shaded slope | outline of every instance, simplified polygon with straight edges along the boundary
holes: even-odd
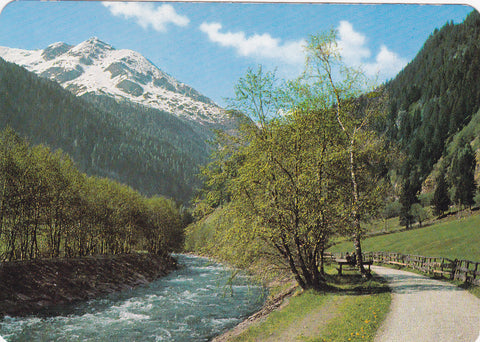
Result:
[[[474,10],[463,23],[456,25],[448,23],[430,36],[417,56],[396,77],[385,85],[390,97],[390,108],[387,120],[386,128],[389,139],[400,146],[409,157],[403,171],[404,177],[409,177],[418,187],[431,171],[433,166],[445,152],[445,147],[452,137],[467,124],[480,107],[480,84],[478,80],[480,76],[480,14]]]
[[[205,141],[211,134],[207,127],[195,129],[193,125],[160,111],[126,103],[120,104],[110,99],[97,99],[90,97],[88,101],[78,98],[55,83],[41,78],[14,64],[0,60],[0,128],[10,126],[22,136],[27,138],[35,144],[45,144],[55,149],[60,148],[69,154],[77,164],[80,170],[93,175],[109,177],[129,185],[146,195],[160,194],[182,201],[189,201],[198,182],[196,176],[198,168],[207,158],[208,150]]]

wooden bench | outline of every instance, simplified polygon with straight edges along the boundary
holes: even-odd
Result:
[[[332,253],[326,252],[325,254],[324,252],[323,258],[324,262],[329,264],[336,261],[335,257]]]
[[[357,270],[357,268],[353,265],[351,261],[347,261],[346,259],[336,259],[336,263],[340,266],[337,268],[338,274],[338,275],[342,275],[342,270],[343,266],[351,266],[343,270]],[[364,267],[366,265],[368,265],[368,271],[370,274],[371,270],[371,266],[373,263],[373,261],[364,261],[363,263]]]

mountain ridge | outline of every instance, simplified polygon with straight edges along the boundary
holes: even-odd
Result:
[[[80,96],[89,93],[97,95],[107,95],[119,100],[125,99],[138,104],[172,113],[185,120],[192,121],[203,125],[222,124],[228,125],[229,120],[225,111],[206,96],[186,84],[179,81],[156,66],[145,57],[136,51],[125,49],[118,50],[96,37],[92,37],[74,46],[63,42],[58,42],[51,44],[43,50],[27,50],[5,47],[0,47],[0,56],[7,61],[15,63],[41,76],[55,81],[74,94]]]
[[[195,190],[199,186],[198,167],[208,161],[209,147],[206,141],[213,135],[209,127],[182,119],[167,112],[126,101],[117,101],[111,97],[88,94],[78,97],[62,87],[58,83],[42,77],[11,62],[6,62],[0,57],[0,129],[10,126],[22,137],[26,138],[33,144],[42,144],[48,146],[53,150],[60,149],[67,153],[74,161],[80,171],[100,177],[107,177],[128,185],[147,196],[162,195],[184,203],[190,201]]]

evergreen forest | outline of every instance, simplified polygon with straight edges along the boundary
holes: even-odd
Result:
[[[415,59],[400,72],[398,76],[384,85],[389,97],[389,108],[384,127],[388,141],[403,153],[403,161],[395,171],[398,176],[395,180],[398,190],[396,194],[400,199],[401,208],[400,213],[402,223],[407,227],[419,219],[411,211],[413,206],[422,202],[422,196],[431,199],[435,191],[437,195],[434,205],[436,213],[444,212],[450,203],[469,207],[475,203],[476,189],[475,183],[476,152],[480,147],[478,140],[479,132],[480,86],[478,82],[480,74],[480,14],[474,10],[463,23],[456,25],[450,22],[433,32]]]
[[[90,175],[110,178],[131,186],[145,195],[162,195],[184,203],[188,202],[199,185],[198,174],[198,166],[204,164],[208,157],[209,146],[206,141],[213,135],[209,128],[196,126],[167,113],[127,102],[118,102],[109,97],[87,94],[79,98],[52,81],[44,79],[14,64],[0,60],[0,128],[12,127],[20,136],[27,138],[34,144],[43,144],[55,149],[60,148],[72,158],[80,170]]]

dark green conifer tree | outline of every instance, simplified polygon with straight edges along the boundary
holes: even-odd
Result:
[[[465,143],[463,148],[459,149],[452,159],[449,171],[449,175],[450,183],[453,188],[453,199],[458,205],[471,206],[474,202],[474,197],[476,190],[476,184],[474,178],[474,174],[476,163],[475,155],[469,143]]]
[[[419,190],[419,186],[412,182],[409,176],[405,181],[402,186],[402,188],[400,196],[399,201],[401,205],[400,216],[400,224],[408,229],[409,229],[414,222],[414,218],[411,212],[412,205],[419,202],[417,195]]]
[[[443,167],[440,173],[436,179],[436,186],[433,198],[431,203],[434,209],[435,215],[441,215],[448,210],[451,203],[448,191],[448,185],[445,178],[445,171]]]

